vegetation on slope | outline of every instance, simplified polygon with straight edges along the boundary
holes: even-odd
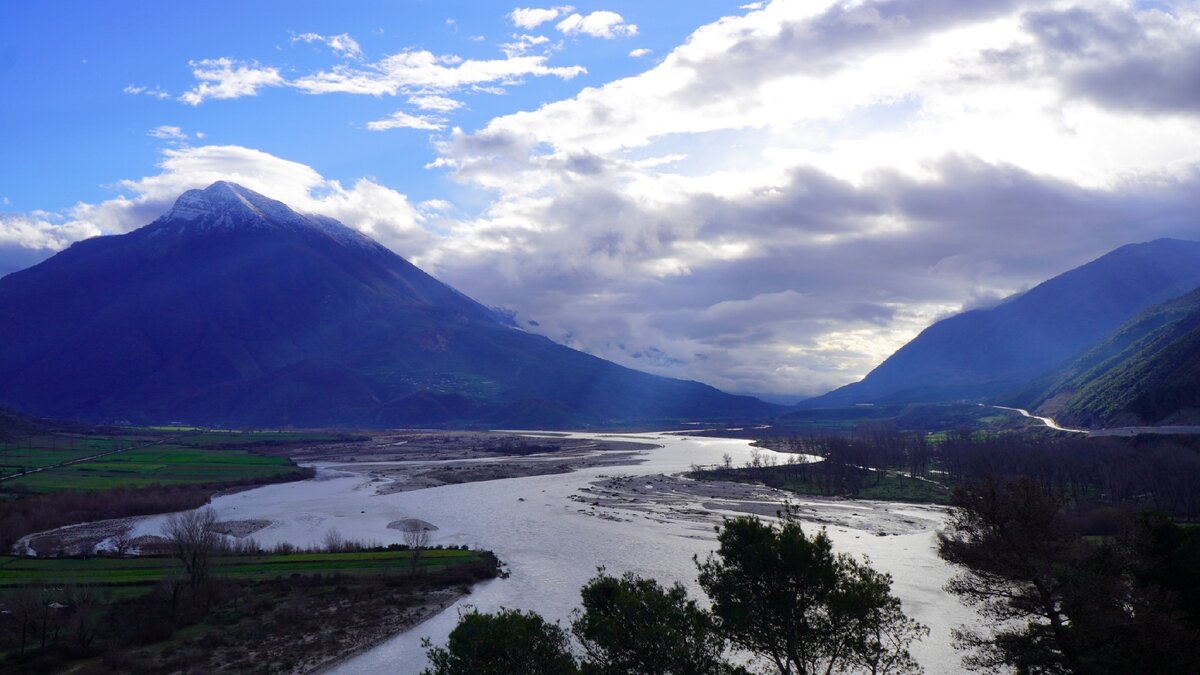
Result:
[[[993,307],[968,311],[934,323],[868,374],[863,380],[800,404],[806,407],[828,407],[861,403],[899,403],[949,401],[1002,395],[1072,358],[1145,309],[1195,288],[1200,282],[1200,242],[1163,239],[1123,246],[1092,262],[1052,278]]]
[[[1026,397],[1042,411],[1056,416],[1060,422],[1093,427],[1191,423],[1200,421],[1200,293],[1200,289],[1147,310],[1079,357],[1056,375],[1056,381],[1040,394]]]

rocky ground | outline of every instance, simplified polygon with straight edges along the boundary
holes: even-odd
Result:
[[[369,475],[376,484],[376,493],[383,494],[411,491],[444,485],[553,474],[563,474],[587,467],[628,465],[643,461],[633,452],[593,449],[561,451],[543,456],[510,459],[506,458],[495,461],[470,461],[431,463],[359,463],[352,465],[335,465],[331,468]]]
[[[759,485],[716,481],[697,481],[677,475],[654,474],[647,476],[605,476],[569,498],[581,505],[579,511],[604,519],[632,521],[638,518],[662,522],[684,520],[716,525],[724,517],[745,514],[773,517],[779,512],[781,501],[790,500],[802,521],[819,525],[853,528],[881,536],[909,534],[934,528],[944,519],[945,507],[864,500],[803,497]]]
[[[369,439],[339,443],[328,443],[302,448],[291,448],[280,451],[300,463],[364,463],[410,461],[424,462],[538,455],[560,455],[565,453],[627,451],[643,449],[654,445],[605,438],[575,439],[563,434],[539,432],[535,434],[511,432],[435,431],[406,431],[373,432]]]

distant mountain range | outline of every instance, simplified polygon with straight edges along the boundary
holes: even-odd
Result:
[[[1196,357],[1200,339],[1191,332],[1197,296],[1190,292],[1200,286],[1200,242],[1165,239],[1122,247],[1092,262],[1058,276],[990,308],[965,312],[933,324],[861,380],[800,404],[801,408],[835,407],[865,403],[940,402],[965,399],[1012,402],[1064,416],[1062,421],[1103,426],[1130,423],[1155,423],[1179,418],[1190,400],[1184,391],[1196,391]]]
[[[777,409],[752,397],[729,395],[703,384],[660,377],[625,368],[515,328],[505,318],[428,275],[369,238],[329,218],[299,214],[282,203],[225,181],[187,192],[161,218],[131,233],[83,240],[38,265],[0,278],[0,403],[37,415],[66,419],[144,423],[182,422],[212,426],[394,426],[460,424],[519,427],[578,426],[598,423],[756,417]]]

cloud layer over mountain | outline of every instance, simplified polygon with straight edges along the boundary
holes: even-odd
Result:
[[[345,187],[314,168],[238,145],[165,148],[159,174],[121,182],[119,197],[59,214],[34,213],[0,218],[0,250],[54,249],[100,231],[119,232],[150,221],[181,191],[224,177],[303,209],[332,216],[356,227],[481,301],[512,309],[527,328],[621,363],[738,392],[815,394],[857,378],[937,316],[989,302],[1127,243],[1165,236],[1200,238],[1200,10],[1191,2],[874,0],[846,2],[780,0],[704,26],[644,71],[533,109],[497,117],[478,129],[459,129],[448,117],[457,107],[448,87],[408,93],[417,109],[378,121],[379,128],[409,127],[434,132],[431,171],[443,172],[473,197],[462,204],[411,204],[403,188],[364,178]],[[502,78],[414,50],[364,64],[352,36],[315,37],[349,60],[324,72],[286,78],[288,85],[314,94],[369,85],[391,94],[415,71],[456,73],[456,86]],[[194,101],[242,96],[280,84],[269,65],[198,60]],[[516,28],[613,37],[637,32],[628,20],[555,7],[528,7],[508,15]],[[540,55],[510,75],[569,75]]]

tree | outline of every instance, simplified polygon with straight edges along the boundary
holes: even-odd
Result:
[[[957,646],[969,652],[962,661],[971,669],[1011,669],[1031,673],[1189,672],[1196,661],[1196,632],[1176,614],[1173,598],[1158,588],[1139,581],[1137,571],[1146,567],[1137,550],[1136,537],[1086,538],[1066,513],[1064,496],[1046,490],[1028,478],[1009,481],[994,479],[956,493],[950,526],[939,537],[939,556],[964,570],[950,581],[946,589],[977,609],[993,625],[990,634],[967,630],[956,631]]]
[[[711,615],[696,605],[679,583],[665,589],[655,581],[627,573],[619,579],[605,574],[602,568],[581,590],[582,607],[572,624],[572,632],[588,657],[583,666],[583,672],[610,675],[633,673],[649,675],[702,675],[738,672],[722,658],[728,642],[717,633]]]
[[[793,507],[786,504],[777,527],[750,515],[726,520],[718,534],[719,549],[702,563],[697,560],[700,585],[711,598],[718,629],[735,645],[768,660],[783,675],[841,672],[864,668],[875,673],[920,672],[907,647],[928,631],[902,614],[899,602],[890,592],[891,578],[843,555],[835,555],[824,529],[810,538],[803,531]]]
[[[215,530],[216,518],[215,512],[210,506],[201,509],[171,514],[164,527],[164,533],[175,556],[182,562],[193,592],[203,587],[208,579],[210,557],[221,545],[221,535]]]
[[[505,609],[495,614],[485,614],[473,609],[461,616],[458,625],[451,631],[446,647],[432,647],[427,638],[422,642],[432,666],[424,671],[422,675],[514,675],[518,673],[530,675],[572,675],[579,672],[575,659],[569,651],[567,634],[559,625],[550,623],[536,613]]]
[[[413,574],[417,573],[420,557],[422,552],[428,545],[430,535],[428,527],[422,523],[410,520],[404,524],[403,530],[405,543],[410,551],[410,567]]]
[[[830,604],[830,611],[834,617],[833,625],[841,632],[837,640],[846,646],[843,652],[846,664],[834,670],[848,669],[872,673],[907,673],[921,670],[907,649],[911,643],[928,635],[930,629],[903,614],[901,601],[890,593],[891,577],[849,557],[840,557],[839,561],[844,573]]]
[[[45,611],[46,603],[42,589],[34,587],[21,587],[9,594],[5,601],[20,630],[20,653],[24,654],[31,631],[37,629],[38,617]]]
[[[66,590],[66,600],[69,610],[69,622],[76,646],[82,649],[88,648],[93,641],[100,626],[102,604],[95,589],[87,585],[68,586]]]
[[[132,527],[126,524],[118,527],[109,540],[114,552],[117,557],[124,557],[133,546]]]
[[[335,526],[326,531],[323,541],[324,550],[328,552],[339,552],[347,550],[347,542]]]

